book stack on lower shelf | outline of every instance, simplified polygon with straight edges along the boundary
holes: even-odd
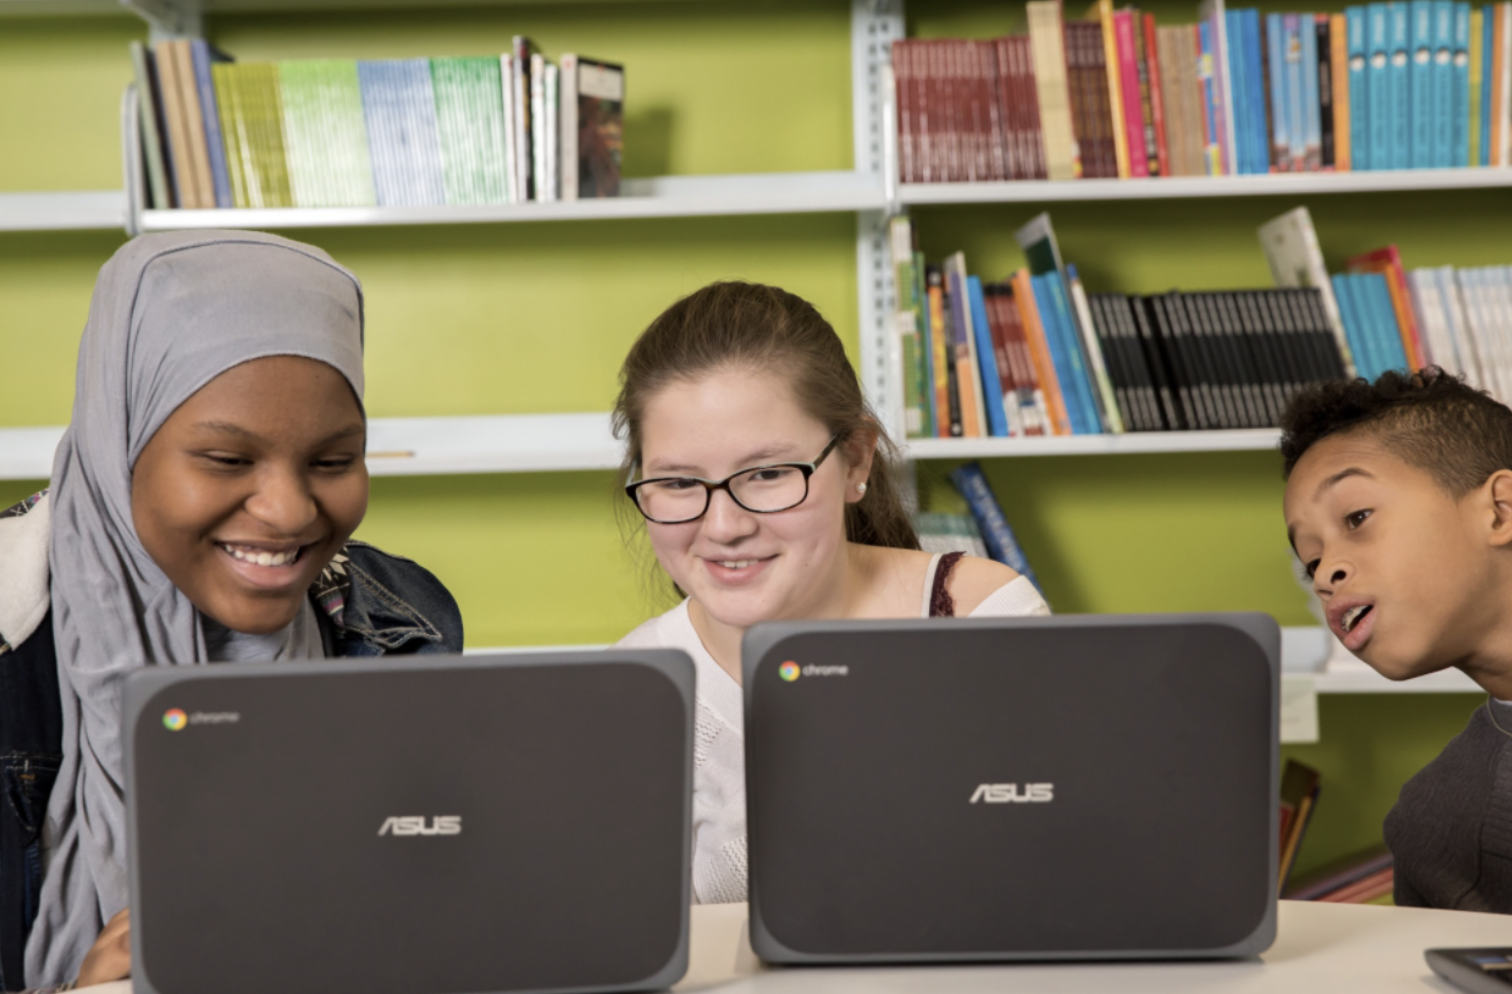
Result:
[[[1215,176],[1508,166],[1512,159],[1512,4],[1501,2],[1478,8],[1453,0],[1418,0],[1351,6],[1343,13],[1262,13],[1256,8],[1226,9],[1223,0],[1203,0],[1194,23],[1157,26],[1153,15],[1098,0],[1081,20],[1064,20],[1056,0],[1030,0],[1027,34],[990,40],[912,39],[895,42],[893,52],[900,179],[905,183]]]
[[[560,68],[546,60],[527,38],[516,37],[513,50],[500,56],[369,60],[336,59],[238,63],[200,39],[160,41],[151,49],[132,42],[148,208],[250,208],[399,206],[549,202],[619,195],[625,70],[621,66],[566,54]]]
[[[1305,287],[1149,296],[1086,293],[1074,267],[1063,262],[1047,215],[1040,215],[1016,233],[1030,265],[1004,283],[985,283],[969,273],[960,252],[930,267],[913,245],[911,223],[905,216],[892,220],[892,252],[899,295],[897,356],[904,386],[903,411],[909,438],[1006,438],[1200,430],[1241,430],[1274,427],[1290,395],[1304,386],[1349,375],[1348,359],[1319,290]]]

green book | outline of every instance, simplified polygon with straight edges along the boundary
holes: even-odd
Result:
[[[241,63],[226,66],[233,79],[241,116],[245,126],[242,138],[243,173],[245,182],[247,206],[253,208],[280,208],[294,206],[285,154],[284,128],[277,65],[270,63]]]
[[[503,142],[504,131],[501,73],[499,59],[484,57],[455,57],[430,59],[446,200],[448,204],[500,203],[506,200]]]
[[[277,64],[289,181],[294,204],[304,207],[372,206],[375,200],[365,124],[355,60],[284,60]]]
[[[241,94],[235,64],[217,63],[210,67],[222,129],[222,136],[234,207],[244,209],[250,206],[247,188],[248,149],[246,129],[246,118],[242,111]]]
[[[140,41],[130,41],[129,48],[137,86],[136,92],[139,100],[141,127],[141,138],[151,203],[147,206],[158,209],[167,209],[173,207],[158,119],[155,79],[151,66],[151,57]]]

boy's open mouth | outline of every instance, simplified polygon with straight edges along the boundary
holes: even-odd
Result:
[[[1373,609],[1373,605],[1365,604],[1354,607],[1344,613],[1341,619],[1341,625],[1346,633],[1353,631],[1357,624]]]

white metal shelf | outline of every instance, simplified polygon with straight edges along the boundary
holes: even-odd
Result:
[[[1165,199],[1429,191],[1512,187],[1512,168],[1482,168],[1300,173],[1207,177],[1166,177],[1143,179],[1091,179],[1064,181],[1041,180],[973,183],[899,184],[897,197],[902,205],[917,205]]]
[[[1039,436],[1015,437],[910,439],[902,446],[907,457],[915,459],[954,459],[1070,455],[1131,454],[1275,450],[1280,440],[1277,429],[1244,429],[1238,430],[1148,432],[1115,434]]]
[[[369,423],[368,466],[372,476],[385,476],[596,470],[613,469],[620,464],[622,448],[612,436],[607,412],[460,417],[376,418]],[[0,428],[0,480],[45,480],[51,475],[54,451],[64,431],[61,427]]]
[[[549,203],[389,207],[180,210],[147,210],[141,214],[140,231],[212,228],[269,228],[280,229],[439,224],[459,224],[781,214],[880,210],[884,205],[882,185],[874,176],[847,171],[705,176],[682,176],[624,180],[620,197]]]
[[[128,217],[126,197],[123,191],[67,191],[51,192],[0,193],[0,231],[99,230],[122,230]]]

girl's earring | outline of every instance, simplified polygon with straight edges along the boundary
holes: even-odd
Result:
[[[867,485],[865,482],[857,483],[857,489],[858,493],[865,495],[867,489]]]

